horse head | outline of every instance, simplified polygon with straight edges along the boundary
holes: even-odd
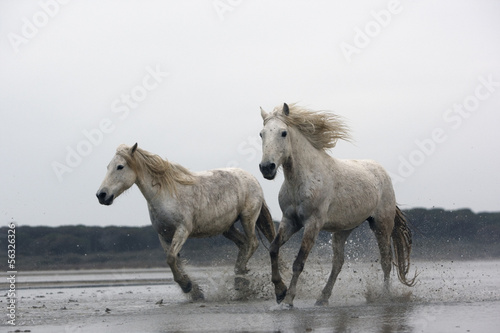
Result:
[[[289,109],[288,104],[284,103],[282,110],[271,114],[266,112],[261,107],[261,113],[264,123],[264,127],[260,134],[262,141],[262,160],[259,166],[261,172],[264,178],[271,180],[275,178],[278,168],[287,160],[290,155],[290,141],[288,133],[288,127],[280,117],[287,117],[289,114]]]
[[[127,157],[132,157],[137,148],[137,143],[132,147],[121,145],[119,146],[115,155],[108,165],[106,175],[99,189],[96,194],[100,204],[107,205],[111,205],[116,198],[135,183],[137,176],[136,172],[130,164],[131,159]]]

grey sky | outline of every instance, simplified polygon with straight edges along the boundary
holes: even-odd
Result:
[[[257,171],[261,156],[259,133],[262,127],[259,106],[269,110],[284,102],[296,102],[314,109],[331,110],[347,119],[356,144],[341,142],[330,154],[340,158],[368,158],[378,160],[392,174],[398,202],[403,209],[417,207],[470,208],[476,211],[500,211],[500,138],[498,130],[500,123],[500,1],[358,1],[353,4],[328,1],[68,1],[0,1],[0,132],[1,170],[0,212],[3,223],[16,221],[21,225],[148,225],[147,204],[135,186],[109,207],[100,206],[94,196],[118,144],[135,144],[195,171],[235,165],[252,172],[262,185],[274,218],[281,219],[277,196],[283,177],[267,182]]]

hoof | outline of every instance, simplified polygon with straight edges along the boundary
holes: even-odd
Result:
[[[278,294],[277,292],[276,296],[276,300],[279,305],[282,301],[283,301],[286,296],[287,293],[287,289],[285,287],[284,291]]]
[[[200,292],[199,293],[193,294],[191,294],[191,301],[194,302],[204,301],[205,299],[204,294]]]
[[[292,305],[283,303],[282,304],[278,304],[270,308],[271,311],[275,311],[292,310],[293,308],[293,303]]]
[[[237,276],[234,281],[235,289],[236,290],[245,290],[249,289],[250,283],[251,282],[247,279],[246,278]]]
[[[192,302],[204,301],[205,299],[204,295],[201,289],[196,284],[192,289],[190,296]]]
[[[185,293],[187,293],[191,292],[192,288],[192,283],[190,282],[188,282],[186,286],[181,286],[182,291]]]
[[[329,301],[327,300],[317,300],[315,304],[315,306],[327,306],[329,305]]]

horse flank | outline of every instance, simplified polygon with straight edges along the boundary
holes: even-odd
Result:
[[[264,125],[271,119],[276,117],[283,121],[287,126],[291,126],[299,130],[316,149],[321,150],[327,150],[335,147],[338,140],[351,141],[352,139],[350,135],[348,127],[340,116],[324,111],[313,111],[299,106],[294,103],[289,105],[290,112],[287,116],[283,116],[281,107],[276,107],[264,121]]]
[[[153,179],[152,186],[158,186],[166,189],[172,194],[176,193],[176,184],[187,185],[194,184],[195,180],[195,175],[186,168],[178,164],[165,160],[158,155],[148,152],[140,148],[137,148],[133,155],[129,153],[128,149],[122,149],[118,148],[117,153],[125,159],[127,163],[136,173],[140,173],[142,171],[147,171]]]

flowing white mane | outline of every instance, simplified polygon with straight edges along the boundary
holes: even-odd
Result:
[[[153,186],[157,185],[168,190],[172,193],[174,193],[176,188],[176,184],[188,185],[194,183],[194,175],[186,168],[178,164],[170,162],[161,158],[160,156],[146,151],[138,147],[133,154],[130,154],[129,149],[119,147],[116,152],[125,159],[130,167],[137,173],[142,170],[149,173],[153,179]]]
[[[276,107],[264,121],[264,125],[269,120],[276,117],[283,121],[286,124],[299,130],[317,150],[326,150],[334,147],[339,139],[347,141],[351,140],[348,127],[340,116],[324,111],[313,111],[290,103],[288,115],[284,115],[282,111],[282,107]]]

